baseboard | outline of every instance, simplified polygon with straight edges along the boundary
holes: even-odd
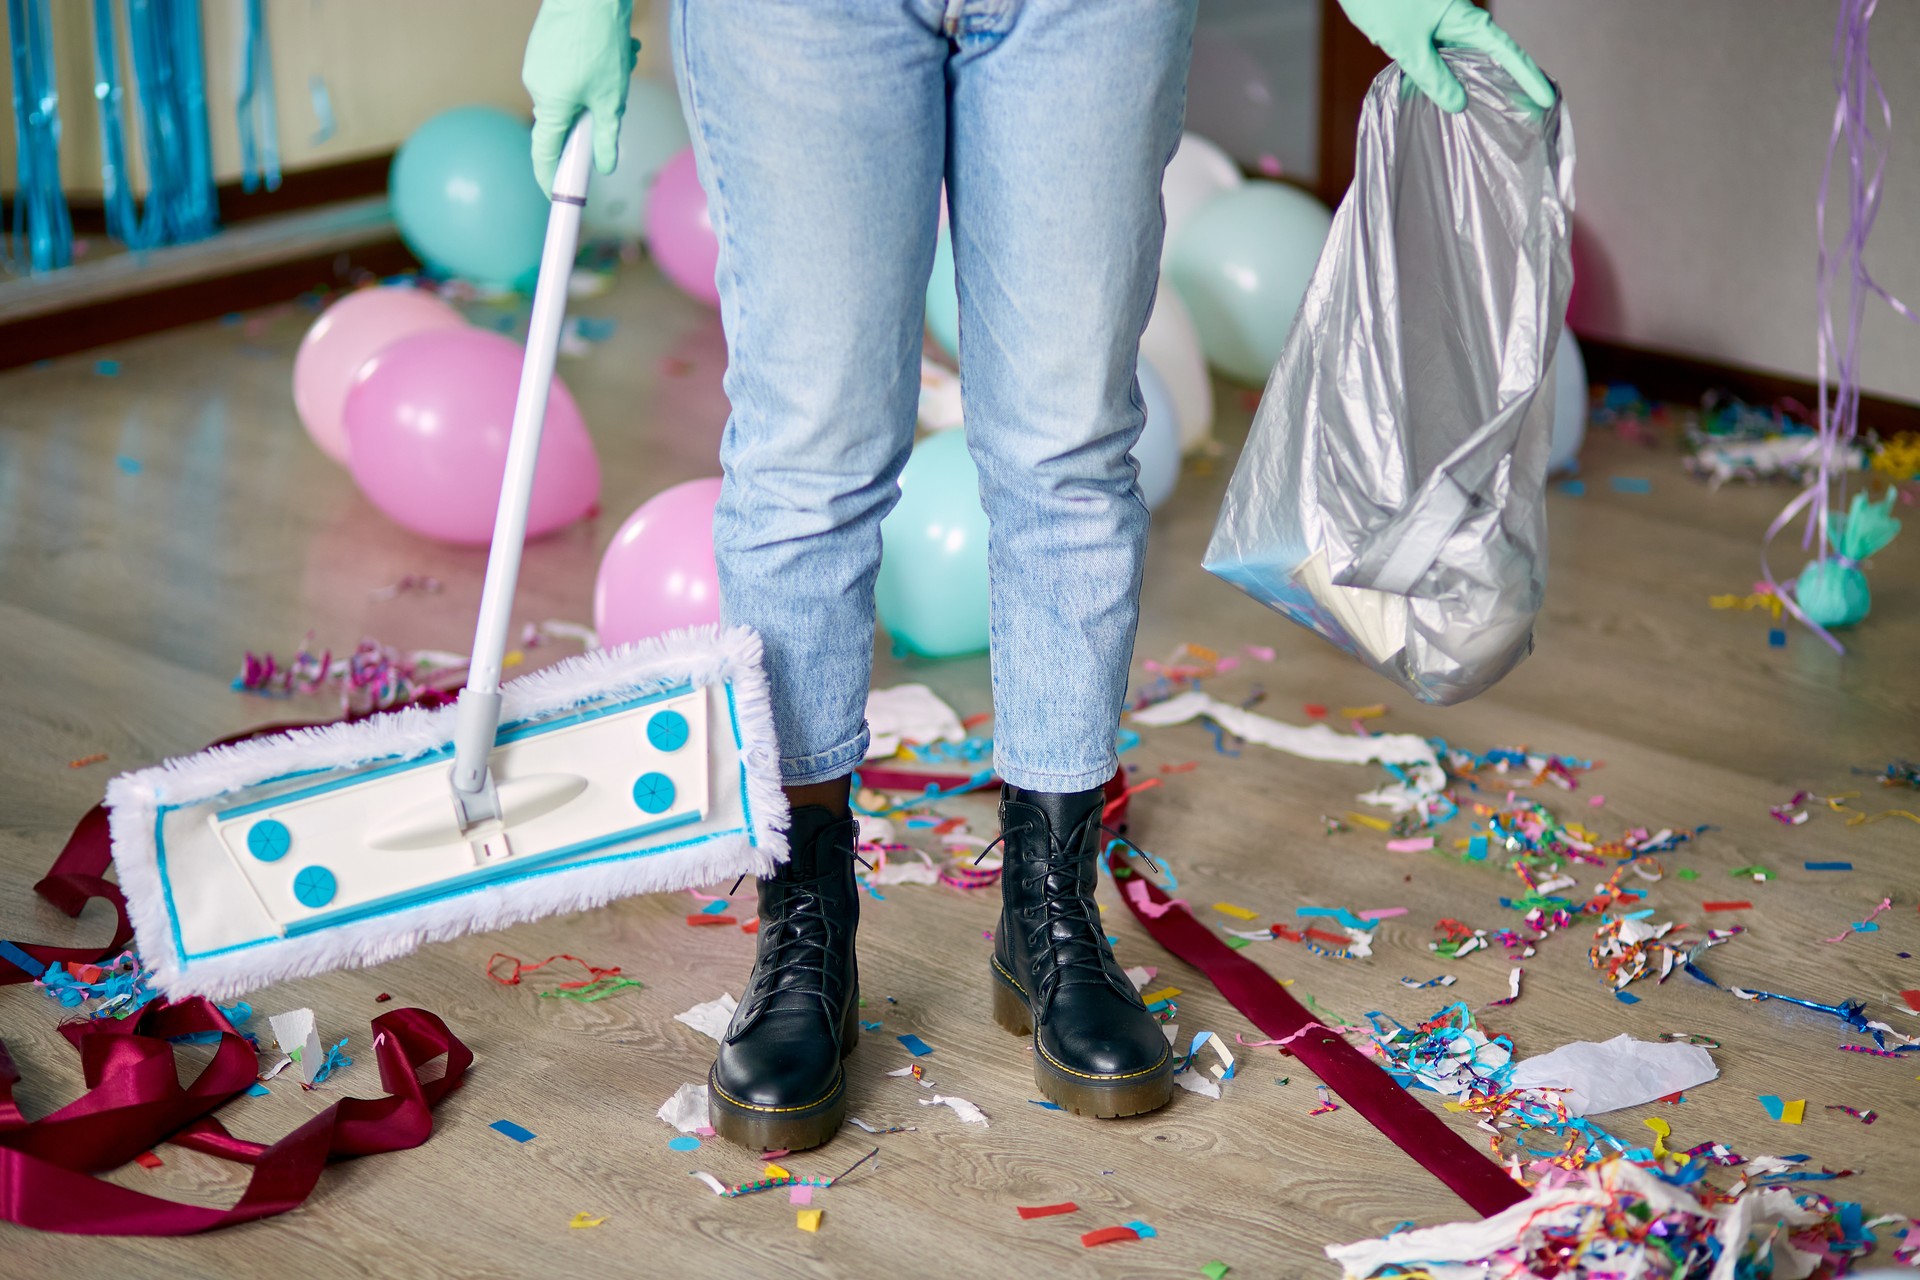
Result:
[[[1724,390],[1747,402],[1765,405],[1792,398],[1812,411],[1817,401],[1817,386],[1810,381],[1696,357],[1582,336],[1579,340],[1589,380],[1600,383],[1630,383],[1651,400],[1697,403],[1708,390]],[[1920,404],[1874,395],[1862,395],[1860,403],[1860,426],[1884,437],[1905,432],[1920,432]]]
[[[391,150],[367,156],[285,173],[278,189],[247,191],[238,179],[216,185],[218,221],[223,228],[254,219],[386,194],[394,154]],[[69,199],[69,211],[76,234],[99,237],[107,234],[104,207],[99,197],[75,197]]]
[[[384,276],[417,269],[419,263],[395,235],[387,235],[344,250],[330,250],[252,266],[230,274],[173,283],[146,291],[77,304],[53,313],[0,322],[0,369],[11,368],[230,314],[285,302],[318,287],[350,287],[371,275]]]

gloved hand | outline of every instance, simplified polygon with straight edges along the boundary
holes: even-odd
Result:
[[[561,150],[575,118],[585,110],[593,115],[593,148],[596,167],[601,174],[611,173],[617,161],[619,123],[625,107],[639,44],[631,35],[632,0],[544,0],[531,30],[523,61],[522,80],[533,101],[532,163],[541,188],[549,197]]]
[[[1399,65],[1407,77],[1444,111],[1457,112],[1466,108],[1467,93],[1437,54],[1437,46],[1457,46],[1485,52],[1513,76],[1531,100],[1544,110],[1555,102],[1554,88],[1529,55],[1482,10],[1466,0],[1340,0],[1342,7],[1355,26]]]

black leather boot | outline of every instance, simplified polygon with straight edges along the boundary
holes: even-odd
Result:
[[[1173,1089],[1173,1059],[1166,1037],[1110,951],[1094,898],[1104,793],[1099,789],[1066,795],[1031,792],[1008,785],[1002,795],[1001,820],[1004,844],[1003,907],[992,962],[995,1018],[1005,1029],[1020,1034],[1032,1033],[1037,1085],[1047,1099],[1072,1112],[1107,1118],[1147,1113],[1167,1103]]]
[[[755,1150],[805,1150],[828,1141],[840,1127],[848,1107],[843,1062],[858,1037],[858,987],[854,948],[859,902],[853,868],[857,825],[820,806],[796,806],[789,831],[790,859],[772,877],[759,881],[759,923],[755,964],[710,1073],[710,1123],[721,1137]]]

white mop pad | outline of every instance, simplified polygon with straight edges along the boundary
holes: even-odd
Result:
[[[769,873],[786,855],[786,811],[758,636],[746,629],[708,627],[578,656],[503,686],[502,726],[489,763],[505,810],[505,828],[485,837],[460,834],[449,787],[456,709],[413,709],[211,749],[113,779],[107,792],[114,857],[143,959],[166,994],[227,998],[274,981],[397,958],[428,942],[603,904],[619,897]]]

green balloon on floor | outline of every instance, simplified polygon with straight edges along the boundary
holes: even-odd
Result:
[[[1331,226],[1329,210],[1311,195],[1278,182],[1251,181],[1210,198],[1179,230],[1167,258],[1166,272],[1188,308],[1209,363],[1231,377],[1256,386],[1264,384],[1283,346]]]
[[[989,643],[988,522],[980,501],[978,475],[962,433],[954,430],[929,437],[916,446],[900,477],[901,500],[882,524],[883,552],[874,595],[881,623],[899,648],[926,657],[949,657],[985,651]]]

